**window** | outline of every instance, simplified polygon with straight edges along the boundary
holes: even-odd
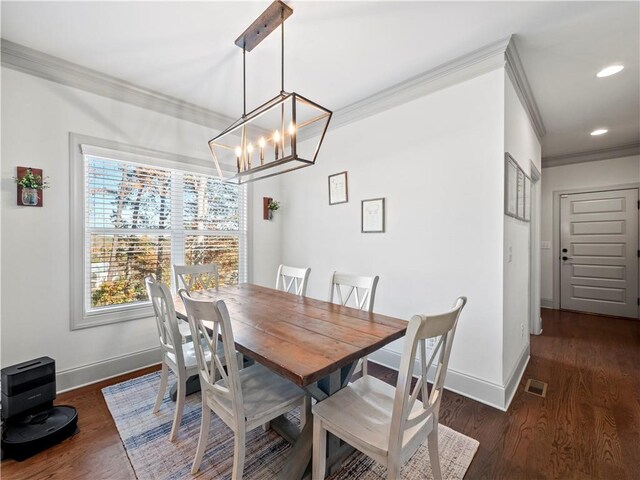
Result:
[[[220,284],[233,284],[246,279],[246,235],[245,188],[222,182],[198,168],[194,171],[175,162],[169,166],[166,160],[96,147],[81,144],[79,157],[81,182],[74,178],[77,187],[81,187],[82,215],[82,281],[72,282],[72,289],[81,285],[82,296],[76,295],[75,318],[71,326],[76,328],[152,316],[144,284],[144,277],[150,274],[173,288],[172,264],[218,263],[220,270]],[[77,197],[74,201],[77,219],[79,209]]]

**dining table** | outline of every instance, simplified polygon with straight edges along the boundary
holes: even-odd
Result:
[[[289,480],[303,478],[310,470],[313,424],[310,399],[320,402],[349,384],[359,359],[404,336],[408,324],[405,320],[289,293],[249,283],[243,283],[190,292],[193,298],[209,298],[213,301],[224,300],[229,311],[236,351],[289,380],[306,391],[308,400],[305,404],[304,425],[296,426],[283,415],[271,422],[271,427],[293,446],[278,478]],[[327,473],[331,474],[340,468],[343,461],[354,449],[336,437],[329,435],[327,441]],[[186,321],[186,312],[181,298],[176,294],[174,300],[177,317]]]

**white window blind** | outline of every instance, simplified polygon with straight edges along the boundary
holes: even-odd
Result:
[[[145,276],[151,274],[161,281],[173,287],[172,264],[218,263],[220,271],[220,282],[225,285],[246,281],[246,196],[244,187],[224,183],[209,175],[191,172],[186,169],[166,167],[167,162],[155,162],[151,159],[137,158],[123,153],[120,159],[113,159],[119,154],[99,155],[83,145],[84,189],[84,262],[83,289],[84,316],[110,315],[114,318],[128,319],[148,316],[148,305],[144,281]]]

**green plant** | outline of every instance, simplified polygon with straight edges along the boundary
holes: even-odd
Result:
[[[20,178],[14,177],[15,182],[20,186],[25,189],[31,189],[42,190],[49,187],[49,186],[46,180],[43,180],[42,176],[34,174],[30,168],[29,168],[25,174]]]
[[[280,207],[280,206],[279,202],[272,200],[269,203],[267,208],[272,211],[275,211],[279,209]]]

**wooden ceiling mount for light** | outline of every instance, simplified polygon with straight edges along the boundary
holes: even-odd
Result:
[[[235,44],[241,48],[248,52],[252,51],[256,46],[285,21],[293,13],[293,9],[280,0],[276,0],[236,39]]]

